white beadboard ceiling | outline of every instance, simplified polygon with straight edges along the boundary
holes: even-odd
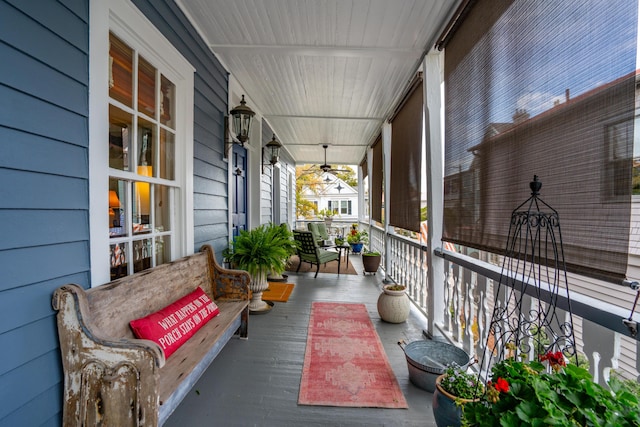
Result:
[[[179,5],[229,72],[234,76],[254,105],[247,104],[264,117],[297,164],[324,162],[323,144],[329,144],[326,155],[328,164],[358,164],[364,157],[367,146],[372,144],[419,67],[424,54],[429,51],[460,0],[178,0]]]

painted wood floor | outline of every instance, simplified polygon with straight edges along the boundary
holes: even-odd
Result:
[[[288,303],[276,303],[272,311],[266,314],[251,315],[249,321],[249,340],[232,338],[166,423],[166,427],[233,426],[272,426],[276,427],[297,426],[311,427],[316,426],[412,426],[435,427],[431,405],[432,394],[410,384],[405,356],[397,342],[401,340],[408,342],[422,339],[422,331],[426,326],[424,318],[413,309],[408,322],[400,324],[390,324],[382,321],[377,312],[377,298],[381,291],[382,279],[381,274],[363,276],[360,256],[351,254],[350,259],[359,275],[344,275],[320,274],[314,279],[312,273],[290,273],[287,281],[296,284]],[[304,356],[310,310],[312,301],[358,302],[365,304],[408,403],[410,409],[346,408],[297,405]]]

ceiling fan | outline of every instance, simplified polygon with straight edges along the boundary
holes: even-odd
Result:
[[[323,144],[324,152],[324,164],[320,165],[319,167],[323,172],[336,173],[345,172],[349,172],[346,170],[333,168],[331,165],[327,164],[327,157],[326,159],[328,146],[327,144]]]

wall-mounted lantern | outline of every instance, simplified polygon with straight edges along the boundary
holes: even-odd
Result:
[[[230,111],[230,117],[226,117],[225,118],[225,132],[225,157],[227,157],[232,144],[235,142],[242,146],[249,140],[251,123],[255,113],[251,108],[247,106],[243,94],[240,104]],[[232,120],[231,130],[229,127],[229,118]],[[233,137],[230,136],[231,132],[233,133]]]
[[[235,134],[241,145],[243,145],[248,141],[251,123],[255,113],[251,108],[247,106],[243,94],[240,104],[230,111],[233,122],[233,129]]]
[[[271,141],[266,144],[267,153],[267,157],[270,163],[265,163],[265,159],[264,148],[263,151],[263,159],[262,163],[263,169],[264,174],[264,166],[269,164],[272,166],[278,163],[279,159],[279,151],[282,145],[276,138],[274,133]]]

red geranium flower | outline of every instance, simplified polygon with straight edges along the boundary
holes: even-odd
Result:
[[[561,351],[554,352],[556,353],[549,352],[544,355],[539,356],[540,361],[549,361],[551,367],[557,372],[561,367],[566,366],[566,362],[563,355]]]
[[[500,377],[499,377],[496,382],[495,387],[498,391],[503,392],[505,393],[509,391],[509,385],[508,381]]]

